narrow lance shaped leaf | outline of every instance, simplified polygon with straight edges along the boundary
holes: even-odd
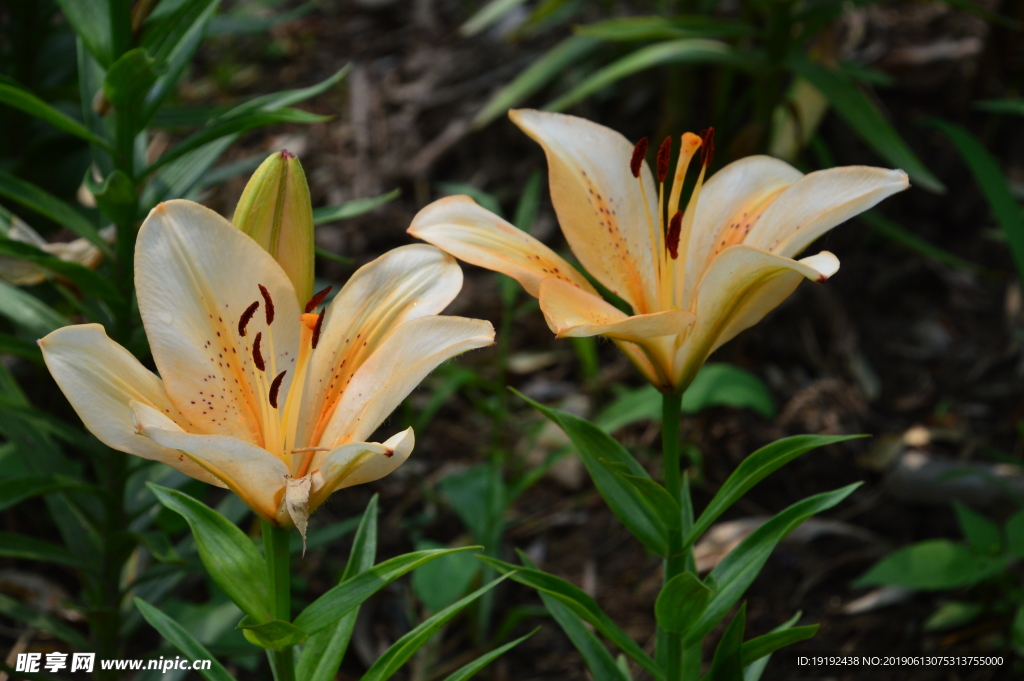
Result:
[[[8,558],[16,558],[63,565],[74,567],[84,567],[80,558],[61,546],[32,537],[13,533],[0,532],[0,556]]]
[[[92,132],[81,123],[48,104],[29,91],[11,83],[0,82],[0,103],[6,104],[25,112],[65,132],[76,136],[90,143],[108,150],[113,150],[109,143]]]
[[[0,171],[0,196],[4,196],[24,206],[33,210],[67,228],[79,236],[85,238],[109,255],[111,253],[110,246],[102,239],[96,226],[80,213],[68,204],[31,183],[4,172]]]
[[[704,681],[743,681],[742,645],[745,628],[746,614],[746,603],[743,603],[732,621],[723,634],[716,648],[711,667]]]
[[[715,593],[702,583],[698,577],[692,573],[686,572],[676,576],[666,583],[660,592],[655,604],[655,613],[658,624],[667,631],[675,633],[685,633],[700,616]]]
[[[226,670],[202,644],[198,641],[180,624],[158,609],[140,598],[135,598],[134,602],[139,611],[148,622],[169,642],[173,645],[190,661],[207,660],[211,662],[210,669],[199,669],[199,674],[207,681],[234,681],[233,677]]]
[[[444,681],[467,681],[490,663],[505,653],[532,636],[539,628],[525,635],[506,644],[478,658],[462,667],[454,673],[445,678]]]

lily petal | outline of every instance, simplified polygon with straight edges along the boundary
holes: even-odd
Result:
[[[340,480],[336,489],[340,489],[377,480],[390,474],[408,459],[414,447],[415,440],[413,429],[411,427],[387,439],[382,445],[385,451],[379,454],[375,454],[367,458],[347,476]]]
[[[653,230],[661,229],[657,215],[657,192],[652,174],[645,161],[641,166],[641,178],[646,196],[645,201],[629,168],[634,145],[616,131],[583,119],[566,115],[525,109],[509,111],[510,119],[543,147],[548,161],[551,198],[562,230],[573,252],[587,270],[613,292],[631,305],[636,313],[653,311],[655,283]]]
[[[850,166],[817,171],[804,176],[781,193],[763,213],[743,242],[748,245],[786,257],[793,257],[828,230],[875,205],[884,199],[910,187],[905,171],[862,166]]]
[[[740,244],[728,248],[713,260],[699,286],[696,297],[696,322],[690,334],[676,353],[676,385],[688,385],[702,364],[713,351],[742,331],[754,325],[790,295],[804,277],[821,283],[838,270],[839,260],[831,253],[823,252],[800,261],[796,261]]]
[[[366,440],[418,384],[441,363],[461,353],[494,344],[494,329],[488,321],[448,316],[430,316],[411,320],[397,327],[356,372],[342,394],[339,402],[317,446],[331,447],[343,442]],[[322,467],[315,456],[311,468]]]
[[[258,244],[216,213],[190,201],[172,201],[157,205],[140,229],[136,247],[135,268],[139,307],[155,362],[173,402],[200,432],[230,436],[261,447],[264,442],[262,413],[270,409],[262,386],[271,380],[258,374],[252,359],[252,343],[258,331],[263,334],[262,352],[270,378],[287,369],[281,391],[284,395],[289,387],[299,342],[298,308],[292,284],[278,263]],[[267,326],[263,308],[252,317],[244,337],[239,335],[239,317],[254,300],[265,308],[259,285],[266,287],[275,306],[275,316],[284,322]]]
[[[131,406],[138,432],[151,439],[160,446],[179,451],[222,481],[259,515],[271,521],[275,519],[283,497],[288,469],[283,462],[268,451],[237,439],[220,435],[198,435],[186,432],[160,412],[140,402],[132,402]]]
[[[641,315],[629,316],[599,297],[558,279],[546,279],[540,285],[540,305],[550,328],[561,338],[602,335],[614,339],[641,342],[647,339],[684,333],[694,321],[693,313],[683,310],[671,310]]]
[[[421,243],[394,249],[358,270],[346,284],[327,309],[319,342],[310,362],[304,400],[300,416],[298,441],[315,443],[323,440],[321,436],[337,406],[339,399],[352,377],[396,328],[406,321],[436,315],[446,307],[462,288],[462,272],[455,259],[432,246]]]
[[[763,211],[782,190],[803,177],[802,173],[783,161],[767,156],[751,156],[730,163],[712,176],[703,187],[697,207],[686,257],[676,261],[678,266],[685,265],[685,288],[681,300],[684,307],[690,307],[696,287],[714,256],[730,246],[742,242]]]
[[[178,451],[161,446],[136,433],[130,403],[138,402],[166,414],[169,420],[188,423],[173,405],[160,378],[147,369],[127,350],[107,337],[104,328],[97,323],[62,327],[38,341],[47,367],[88,430],[109,447],[148,459],[162,462],[197,480],[224,487],[222,482]]]
[[[314,490],[310,498],[310,508],[315,508],[336,490],[373,481],[386,476],[407,460],[413,449],[415,440],[412,427],[389,438],[384,444],[364,442],[351,442],[332,450],[322,461],[319,469],[325,481],[321,488]]]
[[[516,279],[531,296],[539,297],[540,281],[552,277],[566,280],[586,291],[595,292],[587,279],[556,253],[540,241],[477,204],[469,196],[450,196],[431,203],[418,213],[407,231],[412,235],[434,245],[459,259],[474,265],[497,271]]]

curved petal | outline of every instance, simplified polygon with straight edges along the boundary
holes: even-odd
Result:
[[[377,480],[390,474],[408,459],[414,447],[415,441],[413,429],[411,427],[387,439],[382,445],[385,451],[380,454],[375,454],[365,459],[348,475],[344,477],[334,489],[340,489]]]
[[[838,260],[831,253],[823,252],[800,261],[788,259],[741,244],[726,249],[714,260],[700,283],[696,297],[696,322],[692,331],[677,352],[675,361],[676,387],[685,389],[710,353],[745,329],[755,324],[790,295],[804,277],[821,283],[839,268]]]
[[[108,338],[103,327],[97,323],[63,327],[51,333],[38,342],[48,369],[87,429],[105,444],[115,449],[148,459],[162,462],[198,480],[223,487],[223,483],[176,450],[166,448],[136,433],[130,405],[133,401],[145,404],[166,415],[172,421],[188,425],[188,420],[178,412],[164,390],[163,382],[124,348]]]
[[[613,292],[631,305],[636,313],[645,313],[654,310],[655,276],[654,264],[655,236],[652,231],[660,228],[657,216],[657,192],[652,175],[646,163],[641,163],[641,179],[646,195],[645,200],[637,179],[632,176],[630,165],[634,145],[616,131],[583,119],[567,115],[531,110],[514,110],[509,112],[510,119],[543,147],[548,161],[551,197],[560,225],[573,252],[587,270]]]
[[[142,403],[133,401],[131,405],[138,432],[151,439],[158,445],[184,453],[196,463],[221,480],[255,512],[268,520],[274,520],[283,497],[288,469],[283,462],[268,451],[237,439],[220,435],[196,435],[185,432],[176,424],[158,411]]]
[[[727,247],[742,242],[757,219],[779,192],[803,177],[802,173],[783,161],[767,156],[751,156],[733,162],[718,171],[703,186],[697,206],[686,256],[676,261],[677,267],[686,266],[682,307],[690,307],[696,287],[713,258]]]
[[[452,196],[435,201],[421,210],[414,219],[408,233],[436,246],[465,262],[503,273],[517,280],[531,296],[538,297],[541,280],[552,277],[566,280],[586,291],[596,292],[584,276],[543,243],[477,204],[469,196]]]
[[[310,495],[310,509],[314,509],[336,490],[373,481],[386,476],[407,460],[413,449],[415,440],[412,427],[389,438],[384,444],[361,442],[354,442],[343,445],[330,452],[321,463],[320,472],[324,479],[323,486]]]
[[[404,322],[440,313],[460,291],[463,279],[461,269],[452,257],[431,245],[415,244],[394,249],[359,269],[349,280],[327,308],[318,345],[310,360],[299,424],[298,442],[317,444],[336,408],[343,391],[354,375],[396,328]]]
[[[540,305],[550,328],[561,338],[601,335],[615,339],[638,342],[652,338],[679,334],[685,332],[693,322],[694,316],[691,312],[683,310],[671,310],[641,315],[628,316],[599,297],[558,279],[546,279],[540,285]]]
[[[441,363],[463,352],[494,344],[494,329],[488,321],[446,316],[431,316],[408,321],[398,327],[372,354],[352,377],[351,383],[345,388],[317,446],[331,447],[344,442],[366,440],[413,389]],[[319,467],[318,457],[314,457],[313,469]]]
[[[905,171],[862,166],[850,166],[817,171],[806,175],[783,191],[763,213],[743,242],[748,245],[786,257],[793,257],[828,230],[870,208],[889,196],[909,188],[909,182]]]
[[[192,202],[179,200],[160,204],[149,214],[138,235],[135,260],[136,284],[140,311],[157,368],[175,405],[200,432],[230,436],[260,447],[264,442],[263,428],[271,409],[266,398],[268,382],[281,371],[288,370],[280,391],[285,395],[289,388],[299,342],[299,311],[291,281],[273,258],[250,238],[213,211]],[[252,361],[252,344],[257,333],[262,333],[262,355],[266,361],[266,374],[262,376]],[[249,305],[258,300],[261,308],[250,320],[244,337],[238,334],[239,319]],[[260,284],[268,290],[275,308],[274,323],[268,328]]]

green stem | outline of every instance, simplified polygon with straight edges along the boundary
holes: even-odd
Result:
[[[282,528],[262,520],[264,551],[270,584],[273,590],[272,597],[274,617],[287,622],[291,622],[290,579],[290,528]],[[273,672],[275,681],[295,681],[295,670],[293,649],[289,647],[279,652],[267,651]]]
[[[681,395],[663,394],[662,431],[664,483],[668,492],[679,504],[683,512],[683,519],[691,517],[688,483],[684,484],[681,475],[681,444],[680,439]],[[683,524],[681,523],[678,530],[673,530],[669,535],[668,556],[664,565],[664,583],[687,570],[688,562],[683,551]],[[663,632],[662,639],[666,644],[666,681],[682,681],[684,652],[682,645],[682,635],[677,633]]]

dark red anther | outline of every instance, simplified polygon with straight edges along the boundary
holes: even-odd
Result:
[[[265,308],[266,322],[268,326],[273,323],[275,311],[274,304],[268,291],[262,284],[258,284],[258,286],[265,302]]]
[[[325,314],[325,310],[321,310],[314,326],[312,335],[311,346],[314,350],[316,348],[318,343],[321,332],[323,321]]]
[[[333,286],[329,286],[314,295],[307,303],[304,310],[305,313],[310,313],[323,301],[333,288]]]
[[[678,209],[671,219],[670,224],[666,238],[666,245],[673,260],[678,259],[678,251],[681,229],[681,224],[684,212]]]
[[[255,337],[253,347],[253,359],[256,366],[259,370],[265,372],[266,368],[265,363],[260,350],[260,346],[262,337],[262,333],[258,332]]]
[[[274,409],[278,408],[278,396],[283,379],[287,371],[282,371],[273,381],[270,388],[269,399],[270,404]]]
[[[394,449],[388,448],[387,447],[383,453],[384,457],[391,458],[394,454]]]
[[[259,306],[259,301],[254,301],[243,313],[239,319],[238,328],[238,332],[241,337],[246,337],[246,328],[248,323],[251,319]]]
[[[282,158],[286,160],[291,159],[297,157],[292,153],[285,149],[282,149],[280,153],[281,153]]]
[[[631,171],[634,177],[638,178],[640,175],[642,162],[643,162],[647,152],[649,144],[647,137],[644,137],[638,142],[634,148],[630,164]]]
[[[714,134],[715,132],[713,127],[709,127],[699,133],[702,141],[701,152],[701,162],[704,167],[708,167],[711,163],[713,159],[715,149],[714,142]]]
[[[660,147],[657,154],[657,170],[659,182],[664,182],[669,172],[669,166],[671,151],[671,146],[672,138],[670,136],[665,138]]]

